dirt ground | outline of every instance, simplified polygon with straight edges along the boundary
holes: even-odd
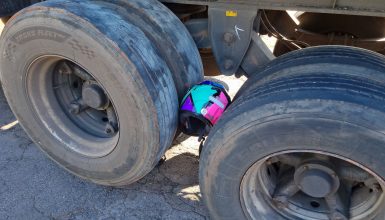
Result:
[[[171,149],[166,152],[166,161],[157,167],[143,179],[136,183],[122,189],[99,186],[82,180],[66,172],[45,156],[29,138],[18,123],[8,105],[1,89],[0,90],[0,212],[1,219],[144,219],[206,219],[208,214],[201,199],[198,181],[198,168],[199,164],[198,149],[199,142],[194,137],[182,142],[176,141]],[[234,95],[245,79],[237,79],[229,77],[216,77],[217,79],[226,81],[230,89],[230,94]]]

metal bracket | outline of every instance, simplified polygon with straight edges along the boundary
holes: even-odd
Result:
[[[256,73],[260,66],[265,64],[269,62],[274,59],[275,59],[275,57],[268,47],[263,41],[259,35],[254,31],[253,31],[251,35],[252,40],[248,50],[243,60],[242,61],[241,66],[246,76],[250,76]]]
[[[213,52],[221,73],[225,75],[232,75],[237,72],[248,49],[251,41],[251,35],[253,28],[253,24],[258,12],[257,10],[237,9],[231,10],[233,9],[214,7],[209,7],[209,30]]]

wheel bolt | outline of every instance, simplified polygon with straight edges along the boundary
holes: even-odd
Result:
[[[107,135],[111,135],[115,133],[116,133],[116,129],[114,127],[111,123],[112,122],[108,122],[106,125],[105,132]]]

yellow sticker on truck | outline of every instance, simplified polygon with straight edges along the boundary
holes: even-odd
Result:
[[[226,16],[229,17],[237,17],[238,13],[237,11],[231,10],[227,10],[226,12]]]

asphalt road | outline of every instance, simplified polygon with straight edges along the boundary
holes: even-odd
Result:
[[[198,148],[197,138],[191,138],[181,143],[176,141],[171,149],[166,152],[166,161],[157,167],[143,179],[136,183],[121,189],[116,188],[99,186],[82,180],[66,172],[45,156],[29,138],[15,119],[7,103],[1,88],[0,91],[0,219],[147,219],[206,219],[208,215],[200,196],[198,181],[198,169],[199,165]],[[243,80],[230,79],[230,93],[234,95]]]

